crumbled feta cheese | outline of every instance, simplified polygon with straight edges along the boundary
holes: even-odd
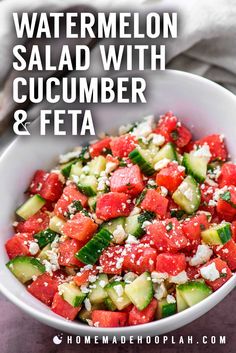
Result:
[[[170,161],[170,159],[166,158],[164,158],[162,159],[155,164],[154,167],[155,170],[158,171],[162,169],[168,165]]]
[[[174,296],[169,294],[168,294],[166,298],[167,302],[167,303],[172,304],[172,303],[176,303],[176,300]]]
[[[91,303],[89,299],[90,298],[85,298],[84,302],[85,308],[87,311],[91,311],[92,308]]]
[[[88,285],[83,284],[85,285],[81,285],[80,290],[81,288],[82,293],[86,294],[90,292],[90,289],[86,286]]]
[[[161,195],[165,197],[166,196],[168,195],[168,189],[163,186],[161,186],[160,189]]]
[[[143,230],[144,229],[148,226],[152,224],[150,221],[144,221],[142,225]]]
[[[154,283],[159,283],[159,284],[163,282],[164,280],[168,278],[168,274],[166,273],[161,273],[156,271],[152,271],[154,272],[151,272],[151,276],[153,284]]]
[[[149,139],[152,139],[152,143],[156,146],[162,146],[165,142],[165,137],[163,135],[159,134],[158,134],[153,133],[149,135]]]
[[[216,268],[216,266],[214,262],[213,261],[210,265],[203,267],[200,270],[201,276],[205,279],[211,281],[213,281],[219,278],[220,277],[220,273],[219,272]]]
[[[106,286],[106,281],[102,280],[100,280],[99,283],[100,287],[103,288]]]
[[[145,118],[144,117],[144,121],[140,123],[133,129],[132,134],[139,138],[140,137],[146,137],[152,132],[154,125],[153,127],[154,120],[154,116],[149,116]]]
[[[188,281],[188,277],[186,271],[183,271],[174,276],[170,276],[169,278],[169,282],[171,283],[180,284],[186,283]]]
[[[190,266],[197,266],[206,263],[211,257],[213,253],[212,249],[207,245],[198,245],[197,251],[195,255],[191,258],[189,262]]]
[[[132,216],[137,215],[141,213],[141,208],[138,207],[134,207],[130,214],[130,216]]]
[[[39,246],[36,242],[30,241],[29,244],[29,251],[31,255],[36,255],[39,251],[40,250]]]
[[[126,243],[129,244],[138,244],[139,243],[138,239],[134,236],[130,234],[129,233],[127,240],[126,238]]]
[[[154,287],[154,296],[157,300],[161,300],[163,298],[167,296],[167,290],[163,282],[159,284],[155,284]]]
[[[133,125],[133,124],[130,123],[126,125],[121,125],[119,128],[119,135],[123,135],[127,133],[132,129]]]
[[[124,291],[124,289],[122,285],[120,284],[118,285],[117,285],[113,287],[119,298],[120,297],[123,295]]]
[[[107,174],[109,174],[116,169],[117,165],[116,163],[112,162],[107,162],[105,170],[106,175]]]
[[[205,144],[196,150],[192,152],[193,155],[197,157],[204,158],[208,164],[208,162],[209,162],[212,156],[212,155],[209,148],[208,144],[205,143]]]
[[[75,151],[69,152],[65,154],[61,154],[59,157],[59,163],[62,164],[66,163],[75,158],[78,158],[81,152],[82,148],[81,147],[79,148]]]
[[[100,191],[104,191],[107,185],[108,187],[110,184],[110,182],[108,176],[105,174],[101,173],[101,175],[98,179],[98,183],[97,190]]]
[[[117,226],[113,233],[113,241],[118,244],[124,243],[123,242],[126,238],[127,236],[125,231],[122,225],[117,225]]]

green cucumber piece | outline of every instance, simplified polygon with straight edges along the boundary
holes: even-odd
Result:
[[[89,174],[98,177],[101,173],[103,171],[106,169],[106,158],[103,156],[98,156],[91,160],[88,165],[89,169]]]
[[[116,311],[117,307],[116,306],[113,302],[110,297],[108,297],[104,299],[104,302],[106,310],[112,311]]]
[[[135,279],[131,284],[127,284],[125,287],[125,292],[126,294],[134,305],[139,309],[137,310],[142,310],[146,308],[149,304],[153,298],[154,293],[150,273],[148,272],[144,272],[144,273]]]
[[[82,162],[80,161],[78,162],[77,162],[73,164],[72,165],[70,171],[69,179],[75,182],[78,182],[79,178],[83,172],[82,168],[83,168]]]
[[[173,194],[172,197],[176,204],[178,204],[187,214],[191,214],[195,212],[199,207],[201,198],[201,194],[200,190],[199,185],[193,177],[189,175],[189,176],[186,177]]]
[[[206,230],[201,232],[201,236],[203,240],[206,244],[213,245],[222,245],[226,243],[231,239],[232,235],[231,227],[230,223],[226,223],[226,222],[215,226],[213,226]]]
[[[47,252],[51,250],[51,245],[50,243],[44,247],[37,256],[37,260],[38,259],[42,262],[44,260],[49,260],[48,254]]]
[[[47,229],[45,230],[35,234],[34,237],[37,241],[40,248],[40,249],[44,248],[47,244],[52,243],[55,238],[57,235],[57,233],[50,229]]]
[[[161,160],[165,158],[170,160],[171,161],[176,160],[178,159],[175,147],[173,143],[168,143],[162,147],[159,151],[154,158],[154,165]]]
[[[100,274],[95,282],[90,285],[91,289],[91,291],[88,296],[89,299],[92,304],[99,304],[104,303],[104,301],[107,297],[108,295],[106,289],[105,291],[105,287],[108,283],[108,276],[105,274]]]
[[[193,176],[198,182],[202,183],[206,179],[207,169],[207,160],[204,158],[196,156],[195,157],[193,153],[184,153],[183,160],[183,162],[182,163],[186,170],[186,173]]]
[[[129,157],[132,161],[135,164],[139,165],[140,168],[145,175],[149,176],[155,173],[155,169],[153,167],[152,161],[150,157],[150,154],[148,150],[144,150],[140,148],[137,148],[130,152]]]
[[[71,161],[60,166],[60,171],[62,175],[66,178],[69,178],[71,171],[71,170],[73,166],[77,161],[77,159],[75,159]]]
[[[78,286],[77,286],[73,283],[64,283],[60,285],[59,286],[59,293],[61,293],[62,298],[74,307],[76,307],[80,306],[83,302],[86,296],[86,294],[82,293]]]
[[[124,290],[125,288],[125,283],[120,281],[115,281],[108,284],[107,284],[105,288],[110,298],[118,310],[122,310],[131,304],[131,302],[129,298],[126,294]]]
[[[25,283],[31,280],[34,276],[38,276],[45,272],[45,268],[43,264],[35,258],[26,256],[18,256],[9,261],[6,265],[9,269],[20,282]]]
[[[50,218],[49,226],[49,230],[50,228],[51,230],[56,232],[57,233],[62,234],[61,227],[62,229],[62,227],[66,222],[62,219],[56,216],[52,216],[54,217]]]
[[[177,308],[177,312],[180,312],[186,310],[189,306],[182,296],[180,291],[179,290],[177,286],[176,291],[176,296]]]
[[[103,250],[109,246],[112,239],[112,235],[109,231],[105,229],[101,229],[89,242],[76,253],[76,258],[86,264],[95,264],[99,258]]]
[[[177,288],[180,294],[189,307],[190,307],[198,303],[207,297],[212,293],[212,289],[211,288],[207,286],[205,282],[195,281],[191,281],[183,284],[178,285]]]
[[[82,174],[79,181],[78,186],[79,190],[87,196],[92,197],[90,196],[94,196],[97,194],[97,190],[98,182],[95,176],[94,175],[90,175],[86,176],[83,174]]]
[[[82,308],[79,312],[78,316],[81,321],[85,323],[88,323],[87,320],[91,320],[92,312],[95,310],[105,310],[107,309],[105,304],[103,303],[99,304],[92,304],[91,306],[91,310],[87,310],[86,308]],[[105,298],[104,303],[106,300]]]
[[[146,211],[144,213],[127,217],[125,221],[125,232],[128,234],[130,234],[138,238],[140,238],[145,232],[145,231],[142,227],[143,223],[146,221],[150,221],[155,218],[155,214],[152,212]]]
[[[116,230],[117,226],[121,225],[124,229],[125,223],[125,217],[120,217],[113,219],[102,224],[102,228],[108,230],[109,232],[113,234],[114,231]]]
[[[46,202],[44,198],[42,198],[38,193],[30,198],[24,203],[16,210],[16,214],[25,220],[37,213],[45,204]]]
[[[177,310],[177,304],[175,303],[168,303],[166,299],[161,299],[163,300],[158,301],[157,314],[157,318],[159,319],[167,317],[175,314]]]
[[[88,198],[88,205],[90,209],[90,210],[94,211],[96,210],[97,196],[96,194],[96,196],[92,196]]]

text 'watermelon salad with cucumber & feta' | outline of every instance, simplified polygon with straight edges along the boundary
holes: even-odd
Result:
[[[13,223],[15,233],[5,244],[9,260],[7,266],[14,276],[25,285],[28,291],[39,300],[51,308],[53,312],[69,320],[79,320],[94,327],[118,327],[143,324],[164,318],[187,309],[205,299],[230,279],[236,269],[236,164],[229,162],[224,137],[218,134],[213,134],[194,141],[190,130],[182,124],[173,113],[168,112],[156,122],[151,116],[140,122],[120,127],[118,136],[105,136],[85,147],[77,147],[71,152],[60,156],[59,165],[51,171],[37,170],[27,191],[28,199],[16,211],[17,221]]]

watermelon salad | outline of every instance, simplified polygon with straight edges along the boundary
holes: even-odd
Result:
[[[27,190],[27,200],[16,210],[17,220],[13,223],[14,234],[5,244],[9,260],[7,266],[14,276],[23,283],[31,294],[50,308],[55,313],[69,320],[79,320],[94,327],[117,327],[143,324],[164,318],[187,309],[205,299],[230,279],[236,269],[236,165],[229,161],[223,135],[213,134],[194,141],[189,129],[182,124],[173,113],[168,112],[156,122],[153,117],[147,117],[141,122],[120,127],[118,136],[106,135],[84,147],[77,147],[71,152],[60,156],[58,166],[51,171],[37,170]]]

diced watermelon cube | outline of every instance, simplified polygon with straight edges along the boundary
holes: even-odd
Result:
[[[167,273],[168,275],[175,276],[186,269],[186,259],[184,254],[180,253],[178,254],[162,253],[157,256],[156,263],[156,271],[159,272],[163,273]]]
[[[71,238],[77,239],[78,241],[85,242],[85,241],[90,239],[97,229],[97,224],[91,218],[86,216],[81,212],[75,214],[72,219],[68,220],[62,227],[62,230],[63,234]]]
[[[81,268],[80,272],[77,273],[77,274],[73,279],[77,286],[80,286],[85,284],[89,282],[89,277],[93,275],[97,275],[98,271],[96,267],[94,265],[92,269],[87,269],[87,267],[83,268]]]
[[[137,195],[143,190],[144,186],[142,175],[140,169],[137,165],[134,165],[130,167],[121,168],[117,169],[112,175],[111,179],[110,180],[110,188],[112,192],[122,192],[135,196]]]
[[[57,201],[61,195],[63,190],[63,183],[60,181],[59,176],[57,173],[50,173],[46,179],[41,189],[40,194],[44,199],[51,201]]]
[[[30,243],[31,241],[35,241],[31,233],[21,233],[23,234],[18,233],[13,236],[6,242],[5,247],[9,258],[11,259],[17,256],[31,256],[29,249]]]
[[[195,240],[200,239],[201,233],[202,231],[206,230],[209,226],[208,220],[206,214],[202,213],[199,214],[191,218],[189,218],[182,223],[183,231],[186,237],[191,240]]]
[[[101,310],[96,310],[92,311],[92,321],[94,326],[99,327],[122,327],[127,325],[128,315],[128,313],[122,312],[117,312]]]
[[[219,187],[222,188],[225,186],[236,186],[236,165],[231,163],[225,163],[227,164],[223,164],[220,175],[218,179]]]
[[[87,204],[87,197],[78,190],[75,184],[70,184],[64,188],[62,196],[60,197],[55,206],[54,213],[59,217],[63,217],[64,219],[68,212],[68,207],[75,201],[80,201],[82,206],[85,207]]]
[[[27,287],[28,291],[35,297],[44,303],[49,306],[51,306],[54,297],[58,290],[58,286],[59,282],[57,277],[55,276],[51,276],[47,273],[45,273],[41,275]]]
[[[217,212],[218,214],[222,219],[230,222],[234,220],[234,218],[236,215],[236,188],[232,186],[233,187],[229,187],[227,191],[227,194],[220,195],[220,197],[217,203]]]
[[[98,199],[96,207],[96,213],[97,217],[103,220],[107,220],[121,216],[128,216],[131,211],[132,207],[130,200],[129,195],[128,195],[124,193],[113,192],[109,192],[109,193],[101,195]]]
[[[133,151],[137,145],[137,142],[136,137],[130,134],[125,134],[127,135],[121,135],[123,136],[113,138],[110,144],[113,156],[121,158],[126,157],[128,157],[129,153]]]
[[[142,274],[143,272],[147,271],[151,272],[155,270],[156,261],[157,253],[156,249],[149,247],[147,247],[143,244],[135,244],[133,245],[126,245],[123,257],[124,258],[123,263],[123,270],[126,271],[130,271],[134,272],[138,274]]]
[[[156,181],[157,185],[165,187],[168,191],[172,193],[176,190],[183,180],[184,178],[185,173],[181,166],[180,166],[176,163],[169,163],[167,167],[163,168],[156,176]]]
[[[195,141],[194,145],[199,146],[203,146],[201,145],[207,144],[209,147],[212,157],[211,156],[211,161],[218,160],[223,162],[227,160],[228,153],[227,152],[226,146],[224,142],[224,140],[222,136],[218,134],[213,134],[208,136],[207,136],[199,140]]]
[[[148,189],[142,202],[141,203],[141,208],[145,210],[155,212],[158,216],[162,218],[166,215],[168,206],[168,199],[160,194],[160,193],[153,189]]]
[[[234,240],[232,239],[230,239],[227,243],[222,246],[216,246],[214,247],[214,251],[222,260],[226,261],[229,267],[232,271],[236,270],[236,244]]]
[[[173,253],[185,248],[187,246],[188,242],[187,238],[184,236],[182,228],[180,222],[175,218],[171,218],[163,221],[157,221],[152,224],[147,226],[146,229],[147,234],[151,236],[153,242],[153,246],[160,252],[173,252]]]
[[[119,245],[115,246],[111,246],[104,250],[99,259],[100,266],[102,266],[103,270],[104,273],[112,275],[121,275],[122,271],[122,264],[124,262],[119,260],[122,259],[122,253],[124,249],[124,247]]]
[[[72,306],[59,295],[59,293],[56,293],[53,299],[52,306],[51,308],[53,312],[67,319],[68,320],[74,320],[76,317],[81,308],[82,307],[74,307]]]
[[[153,321],[155,318],[155,316],[157,308],[157,301],[156,299],[152,299],[152,300],[148,306],[144,309],[140,311],[134,305],[129,313],[129,315],[128,322],[130,326],[144,324]]]
[[[72,266],[83,267],[84,265],[83,263],[78,260],[75,256],[76,253],[83,247],[84,243],[72,238],[68,238],[61,242],[59,244],[59,257],[58,262],[60,266]]]
[[[214,280],[215,281],[205,279],[206,284],[210,286],[214,291],[218,289],[231,278],[232,274],[232,273],[228,266],[226,262],[221,260],[220,258],[216,258],[210,261],[208,263],[200,268],[206,267],[214,263],[215,265],[216,270],[220,272],[219,273],[220,277]]]
[[[30,217],[25,221],[19,222],[15,228],[16,232],[23,233],[28,233],[35,234],[46,229],[48,227],[49,223],[49,217],[47,213],[39,211],[34,215]]]
[[[49,174],[46,171],[42,170],[37,170],[34,175],[29,187],[28,192],[31,194],[40,194],[41,192],[42,187]]]
[[[110,145],[111,139],[110,137],[107,137],[94,143],[89,147],[89,151],[92,158],[96,157],[97,156],[107,154],[107,153],[110,149]]]

